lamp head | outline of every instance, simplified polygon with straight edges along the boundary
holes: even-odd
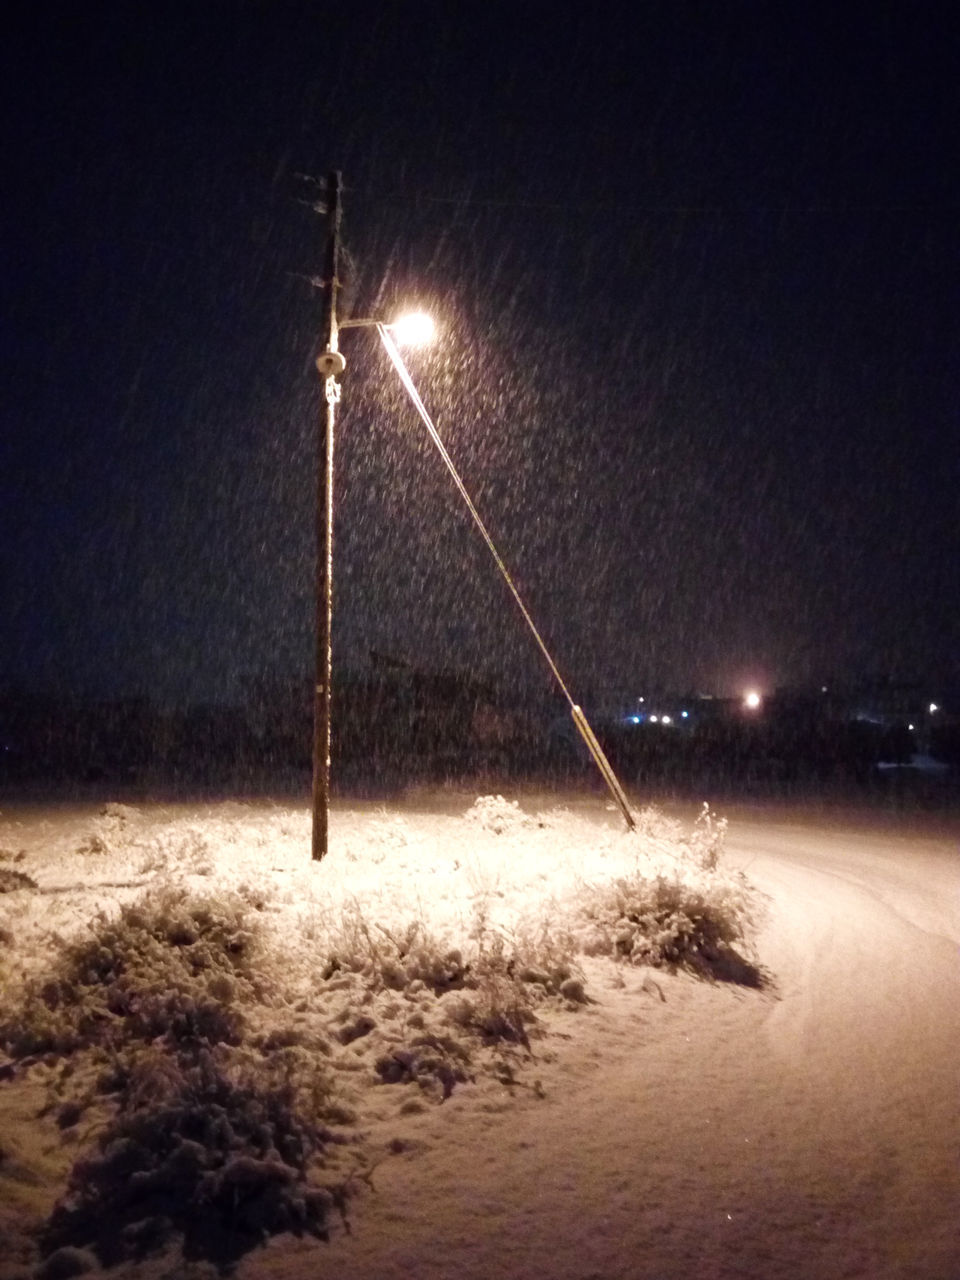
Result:
[[[423,312],[416,312],[401,316],[388,326],[398,344],[414,346],[419,345],[425,345],[431,342],[435,335],[435,325],[432,317]]]

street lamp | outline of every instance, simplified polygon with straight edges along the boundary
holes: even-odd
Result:
[[[318,467],[317,514],[316,653],[314,704],[312,822],[312,859],[318,861],[327,854],[328,841],[331,735],[333,541],[333,468],[335,413],[342,394],[339,380],[347,365],[339,347],[339,329],[370,327],[392,331],[397,341],[406,345],[423,344],[433,338],[433,319],[421,312],[406,315],[389,325],[373,319],[347,319],[338,324],[337,309],[339,250],[341,174],[334,172],[327,177],[327,236],[323,279],[324,301],[322,338],[324,347],[315,364],[324,382],[325,414],[324,442]]]
[[[318,283],[324,288],[324,348],[315,363],[324,381],[326,409],[325,445],[322,463],[318,468],[316,677],[314,709],[312,858],[318,861],[327,854],[329,803],[332,663],[331,642],[333,545],[333,447],[336,406],[340,399],[339,379],[347,366],[338,344],[337,303],[341,174],[329,175],[326,209],[328,228],[324,275]],[[631,831],[637,826],[624,791],[581,707],[576,704],[442,441],[399,352],[397,344],[423,343],[433,336],[433,321],[422,313],[414,313],[389,324],[375,319],[347,319],[339,327],[375,327],[386,351],[466,505],[524,619],[569,704],[574,723]]]
[[[403,314],[390,324],[368,318],[348,319],[340,322],[340,329],[363,327],[381,328],[391,332],[399,345],[410,346],[428,345],[435,337],[436,327],[432,317],[421,311]]]

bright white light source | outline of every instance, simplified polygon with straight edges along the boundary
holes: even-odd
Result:
[[[660,720],[657,714],[651,714],[649,719],[652,723],[656,723]]]
[[[662,724],[668,724],[672,723],[672,717],[669,715],[662,715]]]
[[[909,731],[913,732],[915,727],[913,723],[908,723],[907,727]]]
[[[936,713],[939,709],[939,705],[932,701],[929,705],[929,713],[932,714]]]
[[[750,690],[745,693],[743,701],[746,708],[752,710],[758,709],[761,704],[761,695],[756,690]]]
[[[681,713],[681,717],[685,719],[689,717],[689,712],[686,710],[682,710]]]
[[[424,312],[415,312],[401,317],[393,323],[389,327],[397,343],[410,346],[423,345],[432,341],[435,333],[435,326],[432,318]]]

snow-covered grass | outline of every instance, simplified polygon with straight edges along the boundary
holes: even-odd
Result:
[[[31,1076],[44,1082],[46,1121],[81,1147],[66,1189],[41,1238],[51,1274],[76,1251],[92,1247],[106,1263],[151,1252],[177,1238],[187,1253],[228,1262],[273,1232],[326,1233],[372,1165],[362,1135],[371,1120],[432,1108],[478,1077],[526,1084],[555,1014],[585,1008],[592,999],[583,956],[609,956],[609,964],[649,964],[757,985],[750,949],[756,898],[744,876],[722,865],[725,824],[705,810],[691,831],[649,809],[631,834],[561,808],[533,814],[498,796],[482,796],[460,815],[336,812],[330,854],[320,865],[309,861],[309,815],[298,809],[227,805],[182,813],[108,805],[82,830],[56,830],[30,848],[7,853],[19,866],[0,882],[3,1006],[0,1039],[9,1056],[9,1088]]]

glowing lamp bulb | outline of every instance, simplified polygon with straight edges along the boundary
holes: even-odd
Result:
[[[435,326],[432,318],[424,312],[416,312],[401,317],[389,326],[397,342],[401,344],[414,346],[427,344],[432,340],[435,334]]]
[[[759,693],[753,689],[745,693],[743,701],[746,708],[750,710],[755,710],[759,708],[761,704],[761,697]]]

